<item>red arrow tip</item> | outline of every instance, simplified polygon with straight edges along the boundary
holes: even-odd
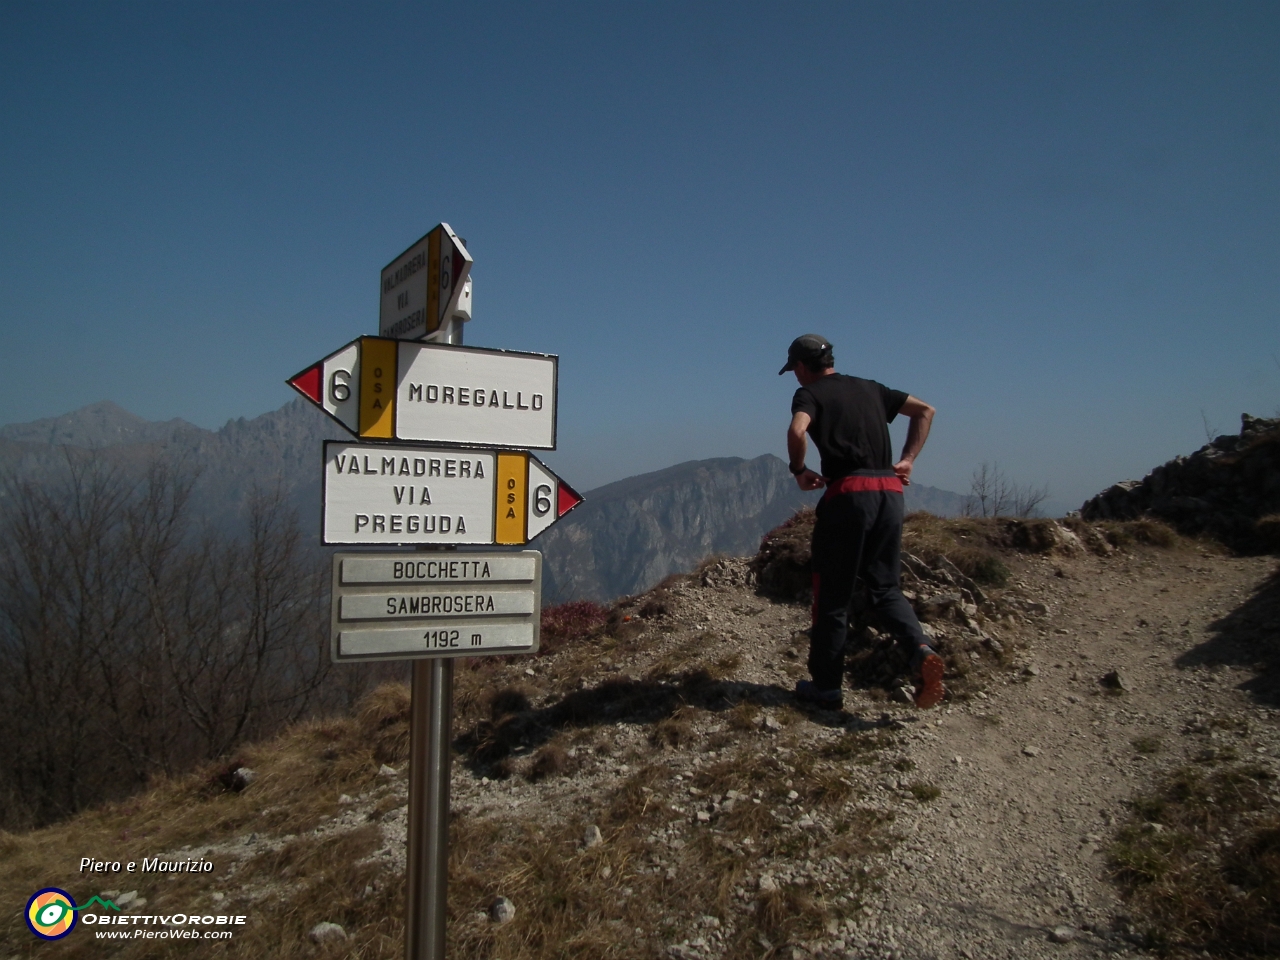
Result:
[[[558,502],[558,510],[557,517],[562,517],[568,512],[582,502],[583,498],[562,481],[559,483]]]
[[[290,385],[317,404],[321,404],[321,364],[316,364],[296,375],[287,381]]]

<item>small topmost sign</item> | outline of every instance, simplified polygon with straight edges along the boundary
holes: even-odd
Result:
[[[380,336],[403,340],[429,339],[448,327],[448,322],[457,307],[473,261],[462,242],[447,224],[441,223],[384,268],[381,274]]]

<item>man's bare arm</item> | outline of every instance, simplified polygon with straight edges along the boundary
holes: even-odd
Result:
[[[910,421],[908,432],[900,460],[893,467],[896,474],[904,484],[909,485],[914,461],[922,449],[929,434],[935,412],[935,408],[913,396],[908,396],[900,411],[909,417]]]
[[[804,465],[807,452],[807,430],[812,418],[809,414],[802,412],[795,412],[787,433],[787,447],[789,458],[789,465],[795,469]],[[825,485],[825,480],[812,470],[805,469],[803,472],[796,474],[796,480],[801,489],[806,490],[819,489]]]

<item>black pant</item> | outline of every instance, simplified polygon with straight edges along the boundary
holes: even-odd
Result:
[[[850,603],[859,580],[868,593],[869,611],[898,641],[913,661],[921,644],[927,643],[915,613],[901,592],[899,578],[900,550],[904,508],[902,492],[891,490],[859,490],[848,492],[829,491],[818,504],[812,544],[814,579],[814,604],[808,667],[816,687],[824,691],[842,687]],[[855,473],[860,477],[892,477],[894,472],[866,470]]]

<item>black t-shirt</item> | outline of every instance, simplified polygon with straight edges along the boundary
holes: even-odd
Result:
[[[820,378],[814,383],[797,389],[792,402],[792,413],[805,412],[812,418],[808,430],[821,456],[821,475],[829,479],[844,477],[860,469],[891,469],[893,461],[887,424],[895,418],[908,397],[907,393],[890,389],[875,381],[839,374],[829,374]]]

